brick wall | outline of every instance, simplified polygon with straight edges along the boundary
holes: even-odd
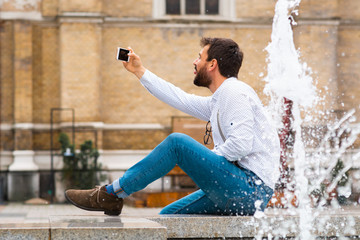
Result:
[[[76,112],[76,122],[87,125],[99,132],[98,146],[104,149],[151,149],[164,139],[170,131],[172,116],[187,116],[152,97],[141,85],[135,77],[124,69],[121,62],[115,60],[116,48],[130,46],[140,55],[145,66],[155,73],[188,92],[201,95],[210,95],[209,90],[193,86],[193,60],[197,57],[200,50],[199,41],[202,36],[216,36],[232,38],[239,43],[245,54],[243,66],[240,72],[239,78],[253,87],[265,103],[269,100],[263,94],[264,83],[262,79],[266,74],[266,53],[264,49],[270,41],[271,25],[275,4],[275,0],[236,0],[236,21],[225,22],[176,20],[178,21],[156,20],[152,19],[153,0],[146,0],[133,1],[90,0],[85,2],[78,0],[44,0],[30,1],[20,9],[15,1],[7,1],[2,6],[2,19],[0,23],[1,72],[1,150],[27,149],[42,150],[49,149],[50,108],[74,108]],[[296,47],[300,49],[301,57],[312,69],[317,86],[325,100],[322,104],[313,108],[341,112],[358,107],[360,86],[360,69],[358,65],[360,51],[359,38],[360,1],[356,0],[302,0],[299,11],[300,15],[295,17],[299,25],[294,27],[294,36]],[[151,129],[123,129],[125,124],[160,124],[163,128]],[[56,124],[71,123],[71,115],[66,112],[57,113],[55,120]],[[92,127],[92,123],[111,124],[121,124],[121,128]],[[87,138],[93,138],[88,133],[78,132],[76,140],[80,142]],[[34,123],[30,130],[14,126],[14,124]],[[24,14],[24,19],[12,17],[15,11]]]
[[[14,49],[13,32],[13,26],[12,22],[7,22],[3,21],[5,22],[0,22],[0,38],[1,56],[0,54],[1,64],[0,63],[1,69],[0,73],[1,81],[1,110],[0,108],[1,114],[1,123],[12,123],[14,120],[14,103],[12,97],[14,94],[14,84],[13,77],[14,79],[13,62],[13,53]]]

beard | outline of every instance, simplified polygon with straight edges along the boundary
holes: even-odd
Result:
[[[199,87],[206,87],[208,88],[212,82],[212,80],[209,75],[206,71],[205,67],[201,68],[200,68],[195,77],[193,82],[194,84],[195,85]]]

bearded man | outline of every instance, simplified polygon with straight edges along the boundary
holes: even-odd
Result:
[[[170,135],[142,160],[127,170],[121,178],[117,179],[111,184],[88,190],[67,190],[65,194],[68,200],[76,206],[86,210],[95,211],[102,211],[109,215],[120,215],[124,198],[131,194],[144,188],[150,183],[164,176],[177,165],[197,184],[199,190],[165,207],[159,214],[202,214],[225,215],[252,215],[258,210],[263,211],[272,196],[275,184],[279,176],[279,167],[280,145],[276,131],[267,119],[262,103],[253,89],[248,85],[237,79],[243,59],[243,54],[237,43],[230,39],[218,38],[201,38],[201,44],[202,48],[197,59],[193,63],[195,70],[194,85],[208,88],[213,94],[207,97],[198,96],[187,93],[170,83],[158,77],[143,66],[140,58],[130,47],[129,62],[124,62],[124,67],[130,72],[135,74],[145,88],[154,96],[173,107],[202,120],[208,121],[205,138],[205,143],[213,137],[214,149],[210,150],[187,135],[179,133],[174,133]]]

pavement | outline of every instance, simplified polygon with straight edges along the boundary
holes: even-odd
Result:
[[[105,215],[101,212],[96,212],[86,211],[78,208],[70,204],[44,204],[40,205],[36,204],[12,203],[8,203],[0,206],[0,224],[15,223],[49,223],[49,216],[62,216],[66,215],[73,216],[79,215],[86,216],[92,216],[96,215],[103,216]],[[162,208],[136,208],[125,205],[122,211],[122,215],[137,217],[146,217],[157,216],[161,209]]]
[[[159,215],[161,208],[135,208],[124,204],[123,213],[118,217],[109,217],[100,212],[85,211],[69,204],[41,204],[8,203],[0,206],[0,239],[17,239],[17,237],[29,237],[26,239],[71,239],[77,238],[86,239],[90,230],[92,235],[88,239],[109,239],[118,234],[120,240],[130,236],[135,237],[126,239],[148,239],[156,233],[162,236],[151,239],[184,238],[234,238],[239,237],[250,238],[256,236],[270,236],[292,237],[301,235],[299,216],[299,211],[289,209],[267,208],[265,212],[265,217],[240,217],[197,215]],[[309,217],[316,219],[313,223],[312,231],[315,236],[327,237],[334,236],[360,237],[360,206],[356,205],[340,206],[336,209],[330,208],[325,208]],[[140,233],[146,237],[139,238]]]

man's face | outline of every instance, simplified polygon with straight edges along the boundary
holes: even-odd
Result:
[[[208,73],[206,68],[208,63],[209,63],[207,60],[208,55],[207,53],[209,46],[207,45],[200,51],[199,56],[193,63],[195,70],[194,72],[195,76],[194,81],[194,85],[201,87],[206,87],[208,88],[212,82],[212,80]]]

